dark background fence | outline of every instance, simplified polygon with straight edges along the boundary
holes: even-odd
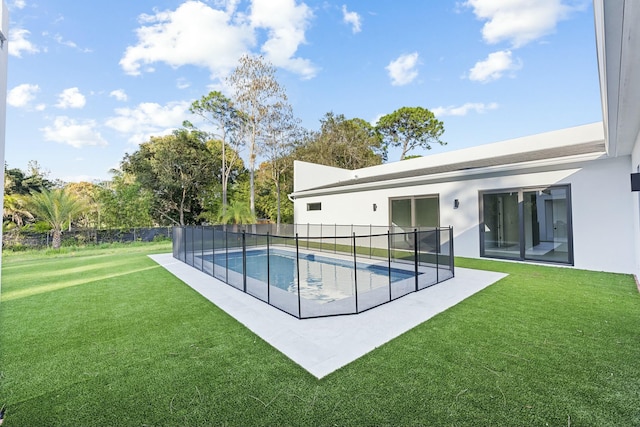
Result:
[[[152,227],[148,228],[114,229],[79,229],[62,231],[62,246],[85,245],[120,242],[124,243],[141,241],[146,242],[172,239],[173,227]],[[11,230],[3,233],[3,248],[8,249],[37,248],[43,248],[50,247],[52,243],[52,237],[51,232],[38,232]]]
[[[291,224],[283,225],[260,224],[243,226],[175,227],[173,231],[173,256],[195,268],[298,318],[308,318],[360,313],[408,294],[442,282],[454,276],[453,230],[449,228],[423,228],[400,232],[398,227]],[[287,265],[281,264],[282,257],[292,259]],[[367,274],[372,270],[378,271],[373,275]]]

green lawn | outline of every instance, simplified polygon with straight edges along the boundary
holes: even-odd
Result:
[[[96,425],[107,426],[180,425],[486,425],[617,426],[640,425],[640,295],[631,276],[479,260],[456,259],[457,266],[507,272],[509,277],[319,381],[149,259],[147,253],[170,251],[169,243],[47,253],[5,254],[2,267],[2,301],[0,305],[0,406],[7,405],[6,426]]]

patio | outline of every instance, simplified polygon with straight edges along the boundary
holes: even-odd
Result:
[[[174,258],[172,254],[149,255],[157,263],[227,313],[317,378],[322,378],[438,314],[503,278],[507,274],[460,268],[456,268],[456,276],[444,282],[359,314],[342,316],[299,320],[192,267]]]

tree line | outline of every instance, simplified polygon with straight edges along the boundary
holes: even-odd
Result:
[[[293,191],[293,161],[298,160],[349,169],[379,165],[387,160],[389,147],[398,147],[401,152],[400,160],[412,157],[407,153],[416,148],[430,149],[433,143],[445,144],[440,138],[444,131],[443,124],[428,109],[420,107],[404,107],[380,118],[376,126],[360,118],[350,118],[329,111],[322,117],[318,131],[304,130],[288,101],[285,89],[277,81],[275,68],[262,57],[245,55],[224,82],[231,89],[229,97],[216,90],[193,102],[190,109],[195,121],[186,121],[170,135],[152,137],[122,159],[119,168],[111,171],[112,179],[102,182],[67,183],[50,181],[47,174],[37,162],[30,161],[27,172],[5,166],[5,189],[3,229],[51,230],[55,247],[59,245],[62,231],[69,227],[121,228],[212,223],[250,223],[260,219],[278,223],[293,221],[293,206],[286,195]]]

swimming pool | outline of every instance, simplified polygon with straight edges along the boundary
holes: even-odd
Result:
[[[222,226],[173,227],[173,257],[218,280],[291,315],[300,319],[360,313],[439,283],[454,277],[453,228],[418,230],[375,234],[358,233],[357,230],[373,232],[372,226],[349,226],[352,235],[337,234],[346,227],[335,225],[321,227],[319,237],[309,233],[318,228],[310,224],[294,225],[292,229],[281,229],[277,224],[254,224],[244,228],[232,229]],[[305,237],[298,236],[298,231],[306,231]],[[435,249],[428,242],[437,242]],[[411,247],[411,242],[419,243]]]
[[[330,302],[355,295],[355,284],[357,280],[358,292],[365,292],[383,287],[388,287],[389,284],[415,278],[414,271],[397,268],[389,268],[387,263],[378,264],[358,262],[355,270],[353,260],[335,257],[321,256],[311,253],[299,253],[300,297],[320,302]],[[266,249],[246,250],[246,276],[294,294],[298,293],[296,265],[296,252],[280,249],[270,249],[268,255]],[[202,259],[241,274],[243,273],[243,254],[240,250],[226,254],[206,255]]]

